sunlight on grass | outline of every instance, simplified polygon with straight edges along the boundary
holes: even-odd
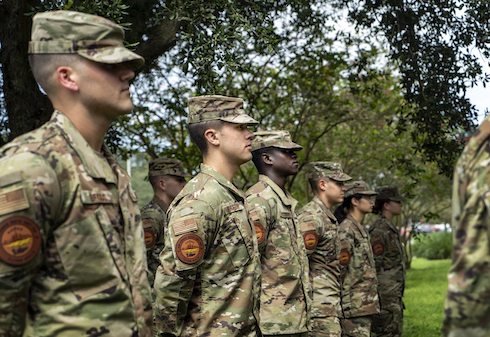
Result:
[[[404,324],[403,337],[439,337],[443,315],[444,301],[447,289],[447,275],[451,262],[450,260],[430,260],[420,258],[413,260],[411,269],[407,270],[407,276],[404,302],[406,308],[404,312]]]

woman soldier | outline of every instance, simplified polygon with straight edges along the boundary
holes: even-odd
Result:
[[[372,212],[376,192],[369,190],[365,182],[357,181],[346,185],[347,190],[345,194],[344,202],[335,210],[335,215],[339,222],[339,234],[341,250],[339,263],[343,268],[341,272],[342,287],[341,296],[342,307],[344,318],[341,318],[342,336],[369,337],[370,333],[373,315],[379,313],[379,304],[377,288],[378,283],[376,274],[373,254],[368,232],[361,224],[365,214]]]
[[[378,189],[378,194],[373,212],[380,215],[369,230],[375,261],[378,280],[378,290],[380,298],[381,311],[379,315],[375,316],[373,320],[373,331],[376,337],[401,337],[403,324],[403,304],[402,299],[404,291],[405,279],[405,266],[406,256],[404,247],[401,241],[398,229],[392,222],[393,216],[401,214],[404,197],[399,194],[397,187],[393,186],[383,186]]]

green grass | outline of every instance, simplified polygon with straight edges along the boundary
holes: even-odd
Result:
[[[448,260],[428,260],[423,258],[413,259],[411,269],[407,270],[407,276],[404,303],[405,303],[403,337],[440,337],[440,331],[443,315],[444,301],[447,289],[447,274],[452,261]]]

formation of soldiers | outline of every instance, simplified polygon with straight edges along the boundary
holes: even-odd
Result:
[[[188,133],[200,150],[203,158],[199,174],[188,181],[181,162],[175,159],[154,159],[149,164],[149,179],[154,191],[154,199],[140,211],[128,177],[102,141],[113,119],[133,110],[128,86],[136,68],[143,66],[143,58],[123,46],[123,28],[108,20],[79,12],[56,11],[36,14],[33,19],[29,58],[33,74],[52,102],[55,110],[50,121],[40,128],[17,138],[0,149],[0,336],[268,336],[401,336],[403,323],[403,297],[405,274],[405,252],[392,218],[400,214],[403,200],[396,187],[386,186],[372,192],[364,181],[354,181],[334,162],[313,162],[308,164],[308,179],[315,197],[298,211],[297,202],[284,187],[288,177],[298,172],[297,152],[303,148],[292,141],[288,131],[263,131],[253,134],[248,128],[259,123],[245,113],[242,99],[215,95],[189,98]],[[233,178],[242,164],[252,160],[259,173],[259,181],[244,193],[233,184]],[[362,225],[363,217],[374,210],[381,215],[367,230]],[[465,297],[464,301],[479,305],[476,298]],[[339,204],[334,215],[330,209]],[[468,314],[462,308],[457,315]]]

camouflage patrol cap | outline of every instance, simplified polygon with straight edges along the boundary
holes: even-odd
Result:
[[[351,180],[352,178],[343,172],[340,163],[330,162],[312,162],[308,164],[308,179],[316,178],[320,178],[327,177],[333,180],[341,182]]]
[[[122,27],[104,18],[97,16],[80,12],[70,11],[53,11],[51,12],[37,13],[33,18],[31,40],[29,43],[29,54],[77,54],[85,58],[99,63],[114,64],[128,62],[128,66],[133,69],[140,68],[144,63],[144,58],[124,47],[123,42],[124,36],[124,32]]]
[[[377,197],[377,200],[385,200],[398,201],[402,201],[406,199],[406,198],[400,195],[396,186],[383,186],[378,188],[375,190],[379,193]]]
[[[214,120],[220,120],[237,124],[247,124],[251,125],[258,124],[258,121],[247,115],[243,109],[243,100],[239,98],[229,97],[217,95],[208,95],[204,96],[192,97],[188,99],[189,109],[188,124]]]
[[[355,181],[347,184],[346,183],[346,187],[345,198],[346,198],[355,194],[366,195],[370,196],[377,195],[378,193],[369,189],[367,185],[364,181]]]
[[[176,159],[166,158],[158,158],[150,160],[149,165],[149,176],[153,176],[170,175],[182,177],[191,177],[191,175],[185,172],[181,161]]]
[[[290,149],[296,151],[301,150],[303,147],[293,142],[292,141],[289,131],[276,130],[274,131],[263,131],[255,132],[251,144],[252,148],[252,152],[263,148],[272,147],[280,148],[285,149]]]

